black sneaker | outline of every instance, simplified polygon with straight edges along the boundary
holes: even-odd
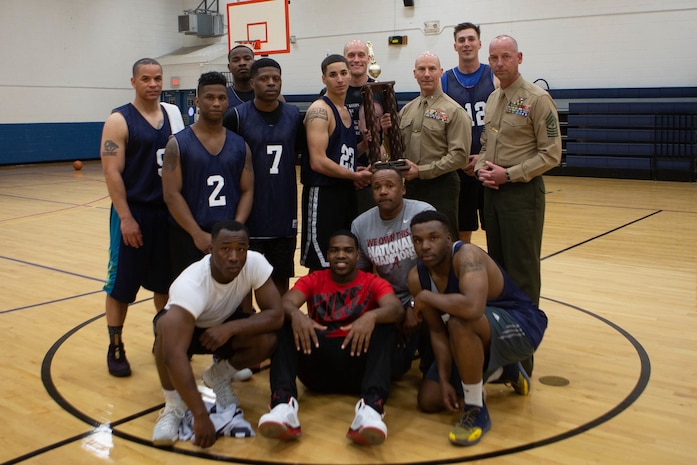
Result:
[[[126,357],[124,346],[123,344],[114,345],[110,343],[107,356],[107,363],[109,372],[112,376],[121,377],[126,377],[131,375],[131,370],[130,365]]]

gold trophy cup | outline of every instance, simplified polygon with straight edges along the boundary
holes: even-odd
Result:
[[[381,73],[381,69],[380,65],[376,62],[373,49],[372,43],[369,41],[367,41],[366,44],[370,61],[368,69],[368,73],[371,77],[377,81],[377,79]]]

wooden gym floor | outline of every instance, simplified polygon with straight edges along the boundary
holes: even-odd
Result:
[[[349,396],[323,396],[301,391],[299,402],[303,436],[298,442],[280,443],[261,437],[245,439],[223,438],[206,451],[180,441],[172,450],[155,449],[149,442],[162,398],[151,353],[153,305],[149,293],[141,291],[127,318],[124,336],[134,375],[124,379],[110,378],[105,367],[106,335],[102,286],[107,260],[109,202],[99,162],[87,162],[83,170],[75,173],[69,163],[0,168],[0,413],[0,464],[204,464],[214,460],[248,464],[446,464],[470,462],[512,464],[688,464],[697,453],[697,193],[697,184],[547,176],[548,201],[543,252],[542,307],[550,318],[549,328],[537,355],[531,395],[523,398],[501,384],[486,386],[493,428],[476,447],[458,448],[448,444],[447,434],[457,414],[422,414],[414,408],[418,373],[415,368],[395,384],[385,412],[389,435],[384,445],[368,449],[351,445],[345,437],[357,399]],[[246,382],[234,384],[246,416],[254,427],[268,406],[268,369]],[[199,374],[210,362],[209,357],[195,356],[192,364]],[[485,248],[484,234],[478,231],[472,241]],[[548,384],[556,376],[570,381],[566,386]]]

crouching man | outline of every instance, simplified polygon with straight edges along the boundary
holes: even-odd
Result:
[[[492,426],[483,395],[483,380],[509,383],[519,395],[528,395],[531,381],[519,362],[532,355],[540,343],[547,325],[547,316],[514,283],[498,264],[485,252],[473,244],[458,242],[453,245],[449,231],[449,219],[440,212],[428,211],[417,214],[411,221],[412,240],[419,260],[408,276],[409,289],[414,297],[414,310],[421,314],[428,325],[435,357],[435,364],[426,374],[418,392],[418,404],[422,411],[431,412],[446,409],[454,412],[461,411],[461,418],[449,435],[452,444],[466,446],[476,444]],[[465,405],[460,405],[459,400],[463,396]]]
[[[211,447],[216,440],[217,433],[197,387],[190,361],[192,354],[215,354],[218,361],[208,369],[204,377],[216,395],[216,410],[236,409],[239,403],[231,387],[231,382],[238,370],[258,364],[271,356],[277,344],[276,331],[283,325],[283,312],[280,295],[271,278],[272,267],[260,253],[248,251],[249,239],[246,227],[237,221],[227,220],[215,224],[212,230],[211,253],[184,270],[171,286],[167,305],[155,318],[155,359],[166,403],[153,430],[153,443],[158,446],[170,446],[177,440],[179,428],[184,416],[184,403],[193,415],[193,443],[201,447]],[[242,299],[253,290],[261,311],[251,315],[240,310]]]

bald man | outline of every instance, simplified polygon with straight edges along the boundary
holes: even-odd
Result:
[[[416,59],[413,73],[420,89],[420,96],[406,104],[399,113],[400,129],[405,145],[405,155],[409,169],[403,172],[406,183],[406,197],[427,202],[449,217],[453,237],[458,237],[458,206],[460,183],[456,170],[467,167],[471,144],[472,130],[472,121],[465,109],[443,92],[441,86],[441,78],[443,71],[438,56],[432,52],[423,52]],[[384,128],[390,125],[388,119],[384,116],[381,121]]]
[[[351,115],[356,133],[357,141],[361,143],[365,129],[364,115],[361,110],[362,104],[361,88],[367,83],[376,81],[368,73],[370,58],[368,46],[363,40],[353,39],[346,43],[343,50],[344,57],[348,60],[350,77],[349,85],[344,103]],[[357,210],[359,214],[375,206],[370,185],[365,188],[357,190]],[[380,118],[383,113],[383,98],[381,93],[376,93],[374,97],[376,118]],[[357,166],[369,166],[368,151],[357,154]]]
[[[534,302],[539,304],[541,285],[540,259],[545,209],[545,186],[542,175],[561,162],[562,146],[556,105],[549,93],[523,78],[519,70],[523,57],[515,39],[505,34],[492,39],[489,49],[489,63],[500,83],[500,88],[493,92],[488,99],[485,114],[485,126],[480,157],[475,167],[479,179],[485,187],[484,206],[488,252],[507,272],[519,288]]]

